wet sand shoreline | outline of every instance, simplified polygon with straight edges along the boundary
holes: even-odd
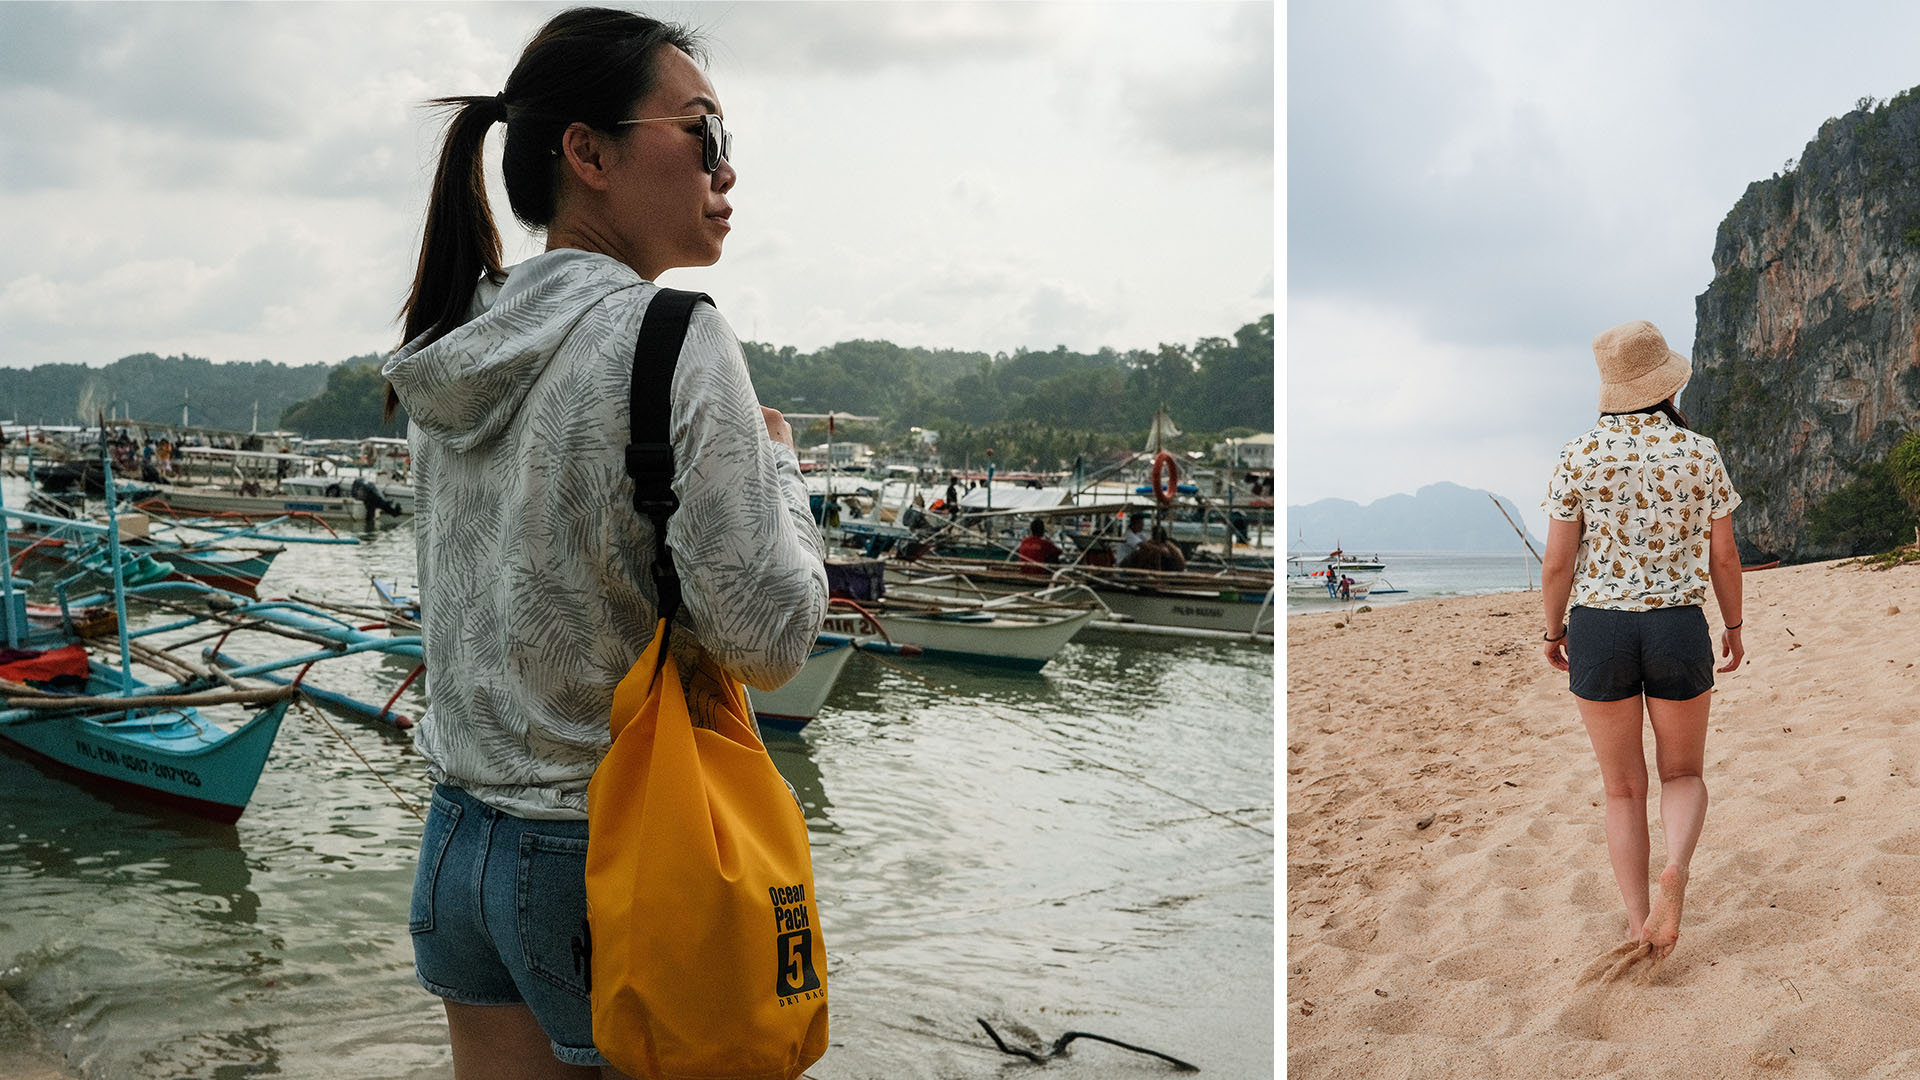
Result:
[[[1920,1069],[1920,750],[1920,566],[1881,572],[1822,563],[1745,575],[1748,665],[1717,680],[1705,778],[1713,799],[1694,867],[1679,947],[1657,979],[1579,982],[1580,972],[1624,937],[1624,919],[1606,857],[1599,776],[1564,678],[1541,658],[1538,591],[1396,604],[1347,617],[1340,612],[1287,619],[1287,893],[1286,1022],[1290,1076],[1338,1078],[1573,1075],[1900,1076]],[[1657,777],[1650,793],[1654,859],[1660,850]]]

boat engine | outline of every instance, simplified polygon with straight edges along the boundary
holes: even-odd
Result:
[[[383,511],[392,516],[399,516],[403,512],[401,508],[384,497],[374,483],[360,479],[355,479],[352,484],[351,495],[363,502],[367,509],[368,520],[372,521],[378,513]]]

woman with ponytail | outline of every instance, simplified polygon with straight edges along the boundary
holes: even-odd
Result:
[[[651,522],[636,513],[625,463],[635,339],[662,272],[717,262],[731,225],[728,195],[737,179],[718,95],[699,65],[700,43],[685,29],[621,10],[573,9],[553,17],[530,41],[498,94],[435,99],[450,114],[404,316],[405,343],[386,364],[389,409],[406,407],[418,500],[415,524],[425,654],[433,695],[414,738],[435,784],[409,916],[420,982],[444,1000],[458,1078],[618,1076],[592,1046],[584,875],[587,783],[607,749],[613,691],[651,640],[657,619]],[[682,672],[699,673],[701,654],[751,686],[777,687],[803,666],[826,610],[823,555],[785,420],[756,402],[738,340],[713,306],[697,305],[669,388],[676,510],[667,529],[685,618],[668,641]],[[545,252],[507,269],[484,182],[487,141],[504,124],[502,171],[514,217],[545,236]],[[695,724],[720,688],[697,685],[686,686]]]

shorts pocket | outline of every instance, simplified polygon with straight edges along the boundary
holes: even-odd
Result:
[[[526,969],[556,986],[585,1000],[590,990],[591,937],[588,928],[585,884],[586,838],[527,833],[521,837],[518,883],[519,930]]]
[[[436,791],[433,795],[427,820],[424,827],[410,907],[409,930],[415,934],[430,933],[434,927],[434,895],[442,862],[462,814],[462,807]]]

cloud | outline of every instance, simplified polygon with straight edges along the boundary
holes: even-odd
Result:
[[[1129,83],[1121,99],[1140,133],[1153,143],[1181,157],[1271,169],[1274,153],[1275,22],[1273,6],[1261,2],[1229,5],[1230,21],[1204,64],[1182,56],[1183,62]]]
[[[1479,26],[1429,27],[1402,6],[1295,6],[1289,34],[1289,286],[1297,292],[1403,297],[1430,333],[1444,340],[1548,346],[1565,337],[1569,327],[1603,328],[1638,314],[1670,326],[1681,348],[1690,337],[1692,298],[1711,278],[1712,223],[1701,221],[1702,198],[1682,167],[1648,169],[1649,162],[1685,160],[1668,151],[1674,132],[1635,130],[1634,115],[1662,91],[1662,74],[1644,73],[1612,95],[1570,101],[1534,70],[1543,61],[1534,56],[1519,73],[1498,70],[1464,42]],[[1545,51],[1572,66],[1589,58],[1581,47],[1563,46]]]
[[[1270,4],[890,3],[678,4],[645,9],[709,31],[716,82],[742,133],[735,236],[720,267],[674,271],[667,284],[711,290],[743,336],[807,348],[861,336],[940,348],[1133,347],[1221,334],[1272,309]],[[133,351],[188,352],[220,359],[334,360],[393,342],[393,318],[411,275],[442,127],[418,105],[429,96],[497,90],[526,40],[560,5],[154,5],[0,4],[0,216],[9,221],[9,244],[0,246],[0,363],[104,362]],[[544,241],[514,225],[497,182],[497,134],[486,155],[508,262],[539,252]],[[1203,161],[1201,147],[1238,146],[1267,109],[1266,152]],[[1178,127],[1182,108],[1197,109],[1198,137]]]
[[[0,88],[8,94],[35,88],[84,103],[98,116],[112,115],[124,121],[205,139],[271,137],[299,117],[292,99],[273,76],[283,58],[279,49],[296,43],[272,34],[281,19],[263,7],[211,5],[8,4],[0,7],[0,71]],[[236,82],[248,86],[248,93],[233,93]]]
[[[705,5],[671,5],[648,10],[657,17],[689,24],[706,36],[716,66],[730,66],[744,59],[759,69],[816,74],[860,75],[890,68],[925,70],[972,66],[983,62],[998,65],[1045,53],[1051,39],[1072,21],[1068,5],[965,2],[857,3],[796,2],[715,8]]]
[[[1287,331],[1288,502],[1295,505],[1335,496],[1364,502],[1443,481],[1496,491],[1524,509],[1540,501],[1536,493],[1563,441],[1591,425],[1597,376],[1584,342],[1553,349],[1449,345],[1428,340],[1409,316],[1389,305],[1315,298],[1291,301]],[[1545,525],[1528,524],[1541,536]]]

